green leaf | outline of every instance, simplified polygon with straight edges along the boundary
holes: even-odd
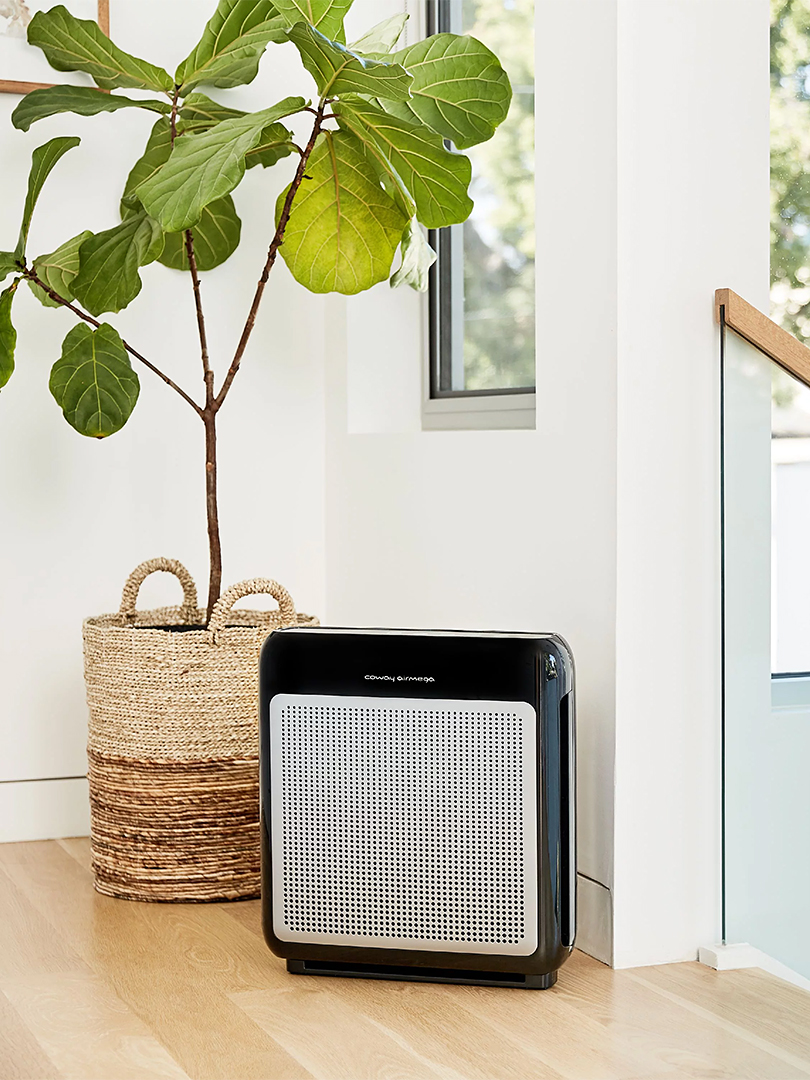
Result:
[[[32,91],[23,96],[11,116],[12,124],[17,128],[27,132],[33,122],[49,116],[66,112],[89,116],[104,112],[111,112],[123,108],[136,107],[167,114],[171,109],[168,103],[153,99],[139,100],[108,94],[96,88],[64,85],[58,85]]]
[[[395,287],[407,284],[417,291],[426,293],[429,283],[429,271],[436,259],[436,254],[429,245],[420,226],[414,217],[409,223],[403,235],[400,247],[402,258],[401,265],[390,279],[390,286]]]
[[[440,136],[420,125],[407,122],[370,105],[359,102],[341,102],[334,107],[341,126],[348,129],[368,147],[369,151],[385,158],[413,199],[419,221],[429,228],[438,228],[465,221],[474,205],[466,192],[471,178],[471,164],[467,157],[447,151]]]
[[[412,74],[411,98],[406,105],[389,106],[387,101],[382,102],[383,106],[401,118],[421,121],[445,138],[452,140],[458,149],[465,149],[489,139],[508,113],[512,93],[509,78],[495,55],[475,38],[444,33],[435,35],[393,54],[390,59],[406,68]]]
[[[80,268],[79,250],[84,241],[93,235],[88,229],[63,244],[52,253],[39,256],[34,260],[33,268],[38,277],[51,289],[65,300],[69,301],[73,300],[72,283]],[[33,293],[44,306],[51,307],[61,306],[54,300],[39,286],[29,280],[28,283]]]
[[[183,133],[198,133],[208,129],[223,120],[246,116],[245,112],[228,108],[198,92],[189,96],[180,115],[178,130]],[[260,164],[265,167],[273,166],[278,160],[294,152],[293,137],[292,132],[278,122],[270,125],[262,131],[259,143],[252,149],[247,152],[245,160],[247,169]]]
[[[175,75],[176,83],[181,84],[180,93],[185,94],[201,83],[227,88],[251,82],[256,76],[260,60],[269,42],[286,42],[286,22],[269,0],[220,0],[217,10],[207,24],[199,43],[190,55],[179,66]]]
[[[409,17],[408,13],[402,13],[388,18],[377,24],[360,38],[349,46],[351,52],[368,53],[389,53],[398,40]]]
[[[51,66],[60,71],[82,71],[91,75],[98,86],[108,89],[129,87],[154,91],[172,91],[174,84],[172,78],[165,70],[132,56],[117,47],[101,30],[96,21],[76,19],[62,4],[48,10],[37,12],[28,28],[28,41],[42,50]]]
[[[248,114],[244,111],[230,108],[215,101],[203,93],[196,92],[189,95],[184,101],[181,109],[178,114],[177,129],[181,133],[197,133],[208,129],[225,120],[242,117]]]
[[[231,192],[241,180],[246,168],[245,155],[259,144],[264,129],[281,118],[301,110],[307,104],[301,96],[286,99],[269,109],[226,120],[199,134],[185,135],[177,141],[167,163],[153,176],[137,188],[137,194],[148,213],[159,221],[166,232],[177,232],[193,226],[200,218],[204,207]]]
[[[109,311],[116,312],[126,307],[140,292],[142,285],[138,269],[159,258],[163,247],[163,236],[158,223],[141,211],[128,217],[118,225],[88,238],[80,247],[80,269],[72,283],[73,294],[91,314],[96,315]]]
[[[221,264],[237,249],[241,234],[241,223],[230,195],[226,196],[205,207],[193,230],[195,253],[198,270],[209,270]],[[170,124],[167,118],[160,118],[154,126],[143,155],[133,167],[126,182],[121,208],[123,218],[139,213],[142,208],[135,189],[152,176],[165,164],[171,154],[171,137]],[[184,232],[163,233],[164,245],[159,261],[171,269],[188,270]],[[209,101],[204,95],[191,95]],[[216,120],[209,120],[209,126],[213,126]],[[198,118],[195,122],[204,122]]]
[[[247,153],[245,158],[247,169],[255,166],[270,167],[294,152],[293,133],[282,124],[276,123],[263,129],[259,143]]]
[[[25,250],[33,212],[38,198],[46,179],[57,162],[65,153],[80,143],[79,137],[59,137],[50,140],[33,151],[23,216],[15,257],[20,259],[24,258]]]
[[[19,270],[18,257],[14,252],[0,252],[0,283],[10,274]]]
[[[162,116],[154,125],[150,133],[143,155],[138,159],[128,175],[121,202],[122,219],[140,210],[140,202],[133,194],[138,186],[154,175],[167,161],[171,153],[172,145],[170,119]]]
[[[368,162],[362,144],[349,133],[322,134],[307,164],[307,171],[295,199],[280,251],[294,278],[312,291],[318,293],[334,291],[346,294],[358,293],[387,278],[408,218],[382,188]],[[276,211],[278,221],[287,191],[279,196]]]
[[[326,37],[307,23],[299,22],[289,32],[289,36],[298,49],[305,67],[314,78],[320,94],[324,97],[332,97],[347,93],[356,93],[384,97],[391,100],[404,101],[408,98],[412,78],[404,68],[395,63],[390,64],[364,58],[353,53],[344,46]]]
[[[241,221],[236,211],[232,198],[228,195],[204,207],[200,220],[192,227],[195,258],[198,270],[205,271],[215,268],[229,258],[239,245],[241,232]],[[188,270],[188,261],[185,246],[185,233],[165,233],[165,245],[159,260],[165,266],[179,270]]]
[[[337,39],[346,40],[342,36],[343,21],[354,0],[274,0],[275,6],[290,27],[303,20],[308,23],[329,39]]]
[[[0,296],[0,389],[6,385],[14,371],[17,334],[11,320],[11,312],[13,299],[19,280],[17,278]]]
[[[139,380],[130,363],[122,341],[115,329],[105,322],[95,332],[84,322],[72,329],[64,339],[61,356],[51,370],[49,388],[69,424],[81,434],[101,439],[123,428],[135,405],[139,394]]]

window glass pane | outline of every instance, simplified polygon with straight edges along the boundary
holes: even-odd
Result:
[[[786,372],[771,363],[772,387],[771,455],[771,594],[771,637],[772,671],[776,673],[810,672],[810,561],[807,557],[807,541],[810,534],[810,390]]]
[[[771,318],[801,339],[810,338],[810,174],[806,165],[810,157],[810,0],[772,0],[771,63]]]
[[[434,236],[440,263],[434,274],[433,304],[434,392],[475,392],[533,388],[535,380],[534,70],[534,0],[451,0],[438,6],[436,29],[468,33],[480,39],[499,57],[509,75],[514,94],[509,114],[490,141],[465,151],[472,158],[473,176],[470,192],[476,206],[467,222]]]
[[[772,0],[771,66],[771,317],[804,342],[810,345],[810,168],[807,163],[810,158],[810,0]],[[810,517],[810,389],[772,364],[772,425],[771,648],[773,673],[810,672],[810,573],[805,553]]]
[[[784,430],[799,431],[808,418],[798,388],[792,404],[775,417],[772,404],[775,386],[782,397],[786,387],[772,360],[730,330],[724,331],[723,425],[724,787],[724,941],[748,943],[806,977],[810,977],[810,860],[803,856],[810,844],[810,786],[807,781],[807,763],[810,758],[810,678],[800,673],[810,670],[807,604],[810,587],[806,555],[808,535],[808,462],[795,455],[802,438],[773,438],[778,423]],[[778,675],[771,677],[774,656]],[[789,448],[790,461],[780,455]]]

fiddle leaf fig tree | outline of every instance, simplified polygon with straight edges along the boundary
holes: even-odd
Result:
[[[219,597],[222,565],[217,498],[217,418],[237,374],[253,330],[268,278],[279,254],[296,280],[312,292],[355,294],[385,280],[424,291],[433,255],[423,231],[463,222],[470,214],[471,161],[459,151],[490,139],[508,112],[512,87],[497,58],[481,41],[444,32],[396,51],[407,15],[389,17],[347,46],[343,22],[353,0],[221,0],[194,48],[172,74],[117,47],[94,22],[76,19],[62,4],[34,15],[27,36],[57,71],[84,72],[96,86],[59,85],[31,91],[12,112],[13,126],[26,132],[41,119],[66,112],[86,116],[138,108],[154,118],[122,191],[113,196],[120,220],[102,232],[53,237],[54,251],[31,254],[27,239],[37,199],[54,166],[81,141],[72,135],[52,139],[34,150],[17,247],[0,253],[0,282],[12,278],[0,295],[0,388],[12,378],[17,335],[11,317],[22,280],[44,306],[67,308],[77,319],[51,369],[49,388],[69,424],[80,434],[101,439],[123,428],[138,400],[140,367],[154,373],[194,411],[204,426],[206,495],[210,564],[208,612]],[[241,224],[232,195],[248,169],[280,164],[293,174],[266,221],[269,247],[241,334],[218,379],[209,353],[200,275],[227,261],[240,244]],[[122,338],[105,316],[123,310],[140,295],[144,269],[156,262],[188,276],[195,304],[202,385],[197,396]],[[218,93],[253,81],[266,48],[290,43],[295,47],[317,90],[311,101],[294,94],[251,114],[231,107]],[[289,125],[295,117],[307,134],[298,139]],[[151,96],[131,97],[120,90],[145,92]]]

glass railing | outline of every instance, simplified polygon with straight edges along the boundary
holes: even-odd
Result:
[[[746,942],[806,977],[810,977],[810,389],[721,319],[723,386],[722,482],[723,486],[724,819],[724,940],[729,944]]]

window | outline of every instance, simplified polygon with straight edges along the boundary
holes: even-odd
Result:
[[[810,137],[810,4],[805,0],[772,0],[771,52],[771,317],[805,343],[810,337],[810,188],[806,166],[808,141]]]
[[[491,140],[464,152],[472,159],[473,177],[470,192],[476,206],[466,223],[432,233],[431,242],[439,257],[431,273],[430,312],[430,399],[444,399],[533,394],[535,379],[534,78],[534,0],[428,0],[428,31],[469,33],[481,40],[496,53],[509,74],[514,94],[509,115]]]
[[[807,148],[810,143],[810,5],[807,0],[772,0],[771,64],[771,317],[806,344],[810,344],[810,179],[807,163]],[[771,565],[772,669],[775,674],[810,672],[810,574],[807,566],[806,547],[810,501],[810,389],[780,369],[770,364],[772,394],[772,441],[771,498],[772,502]]]

